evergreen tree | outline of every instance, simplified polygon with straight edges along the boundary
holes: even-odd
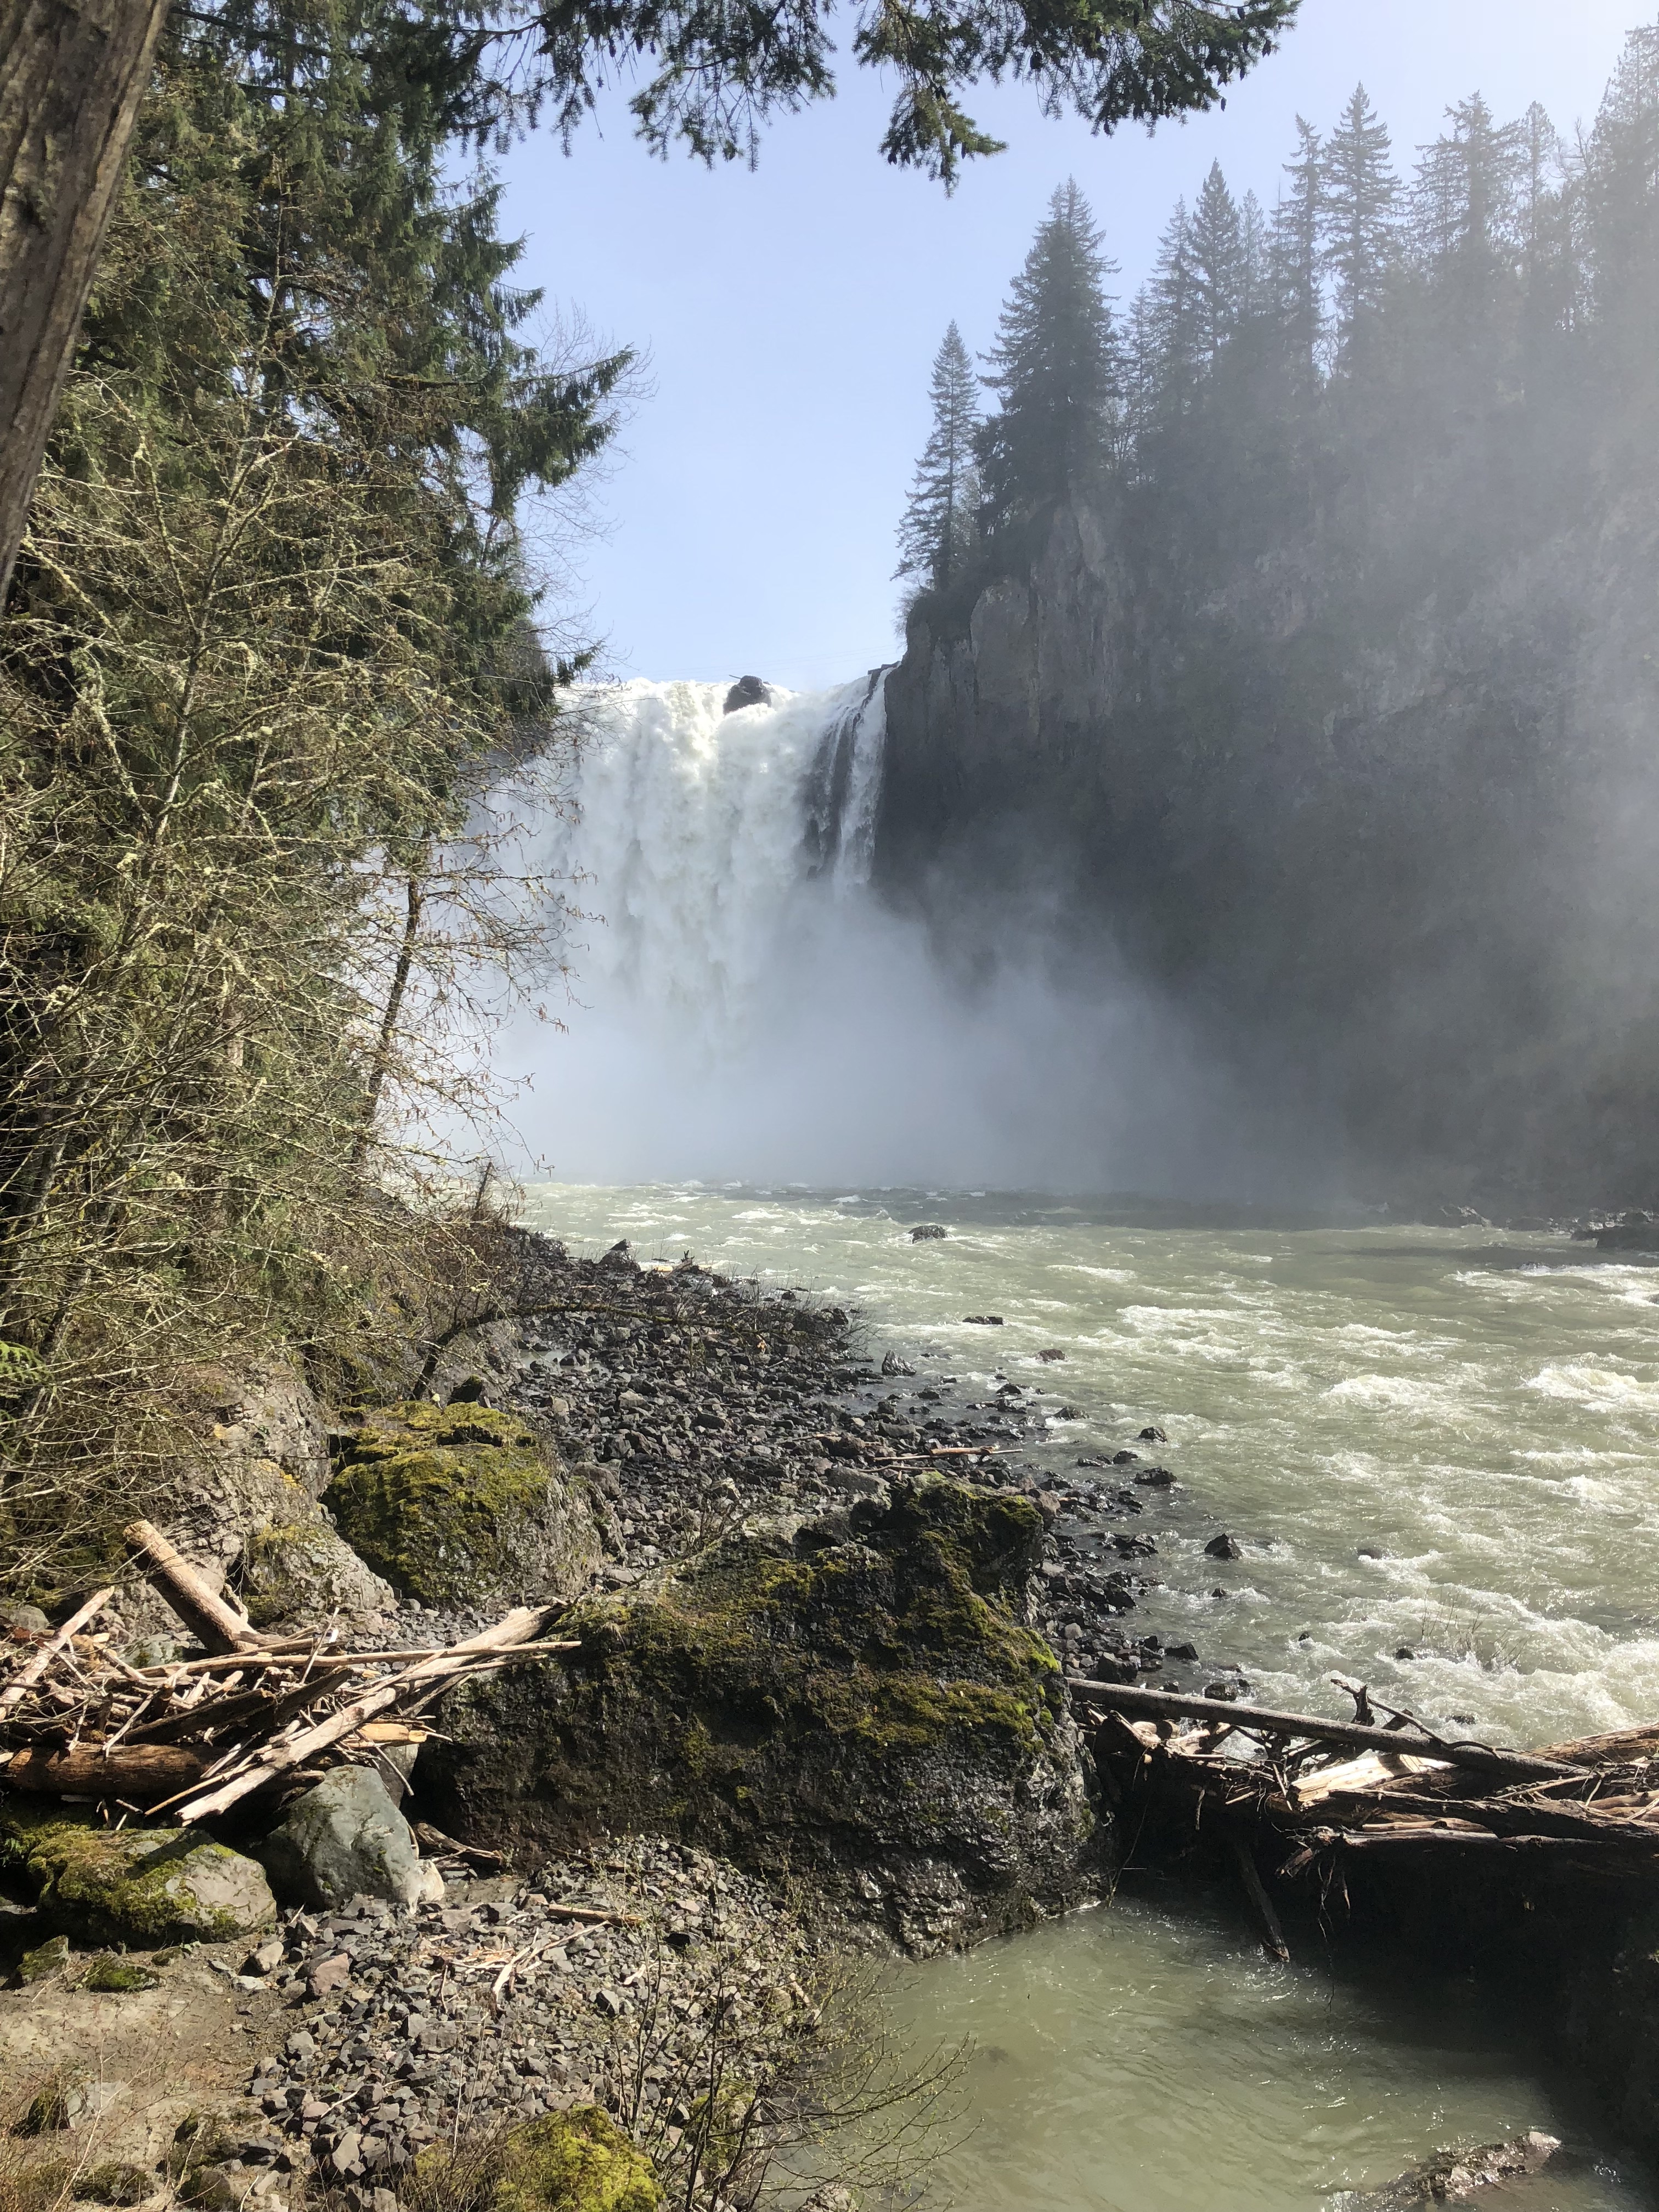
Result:
[[[1146,295],[1151,334],[1152,375],[1147,417],[1155,422],[1168,416],[1178,416],[1189,404],[1198,379],[1200,355],[1197,277],[1194,264],[1191,218],[1183,198],[1178,202],[1160,240],[1158,254]]]
[[[1659,26],[1632,31],[1582,153],[1582,191],[1590,307],[1601,326],[1601,343],[1609,366],[1638,379],[1659,347],[1659,286],[1653,273],[1659,265]]]
[[[1323,149],[1319,134],[1300,116],[1297,117],[1297,153],[1284,167],[1289,183],[1275,210],[1271,247],[1273,285],[1286,356],[1296,387],[1305,393],[1317,386],[1326,319],[1322,254],[1324,193]]]
[[[1197,364],[1202,370],[1213,370],[1239,319],[1245,278],[1243,236],[1240,212],[1218,161],[1212,164],[1194,210],[1188,234],[1188,251],[1191,271],[1193,331]]]
[[[1497,126],[1486,100],[1478,93],[1447,111],[1453,130],[1422,152],[1416,186],[1415,231],[1419,256],[1458,289],[1469,313],[1481,313],[1503,271],[1512,267],[1520,217],[1518,191],[1528,157],[1523,125]]]
[[[935,356],[929,386],[933,425],[917,468],[899,532],[900,560],[896,576],[918,579],[926,588],[943,589],[959,571],[975,543],[979,495],[974,444],[980,425],[977,380],[955,321],[951,322]]]
[[[993,373],[982,380],[998,394],[1001,406],[981,430],[979,450],[986,523],[994,530],[1088,482],[1109,458],[1113,415],[1120,382],[1118,348],[1104,282],[1116,269],[1103,255],[1088,205],[1073,179],[1057,190],[1000,318],[997,344],[985,359]]]
[[[1363,343],[1368,325],[1377,313],[1397,250],[1395,210],[1399,186],[1390,163],[1390,134],[1377,117],[1363,86],[1357,87],[1325,147],[1322,223],[1325,266],[1333,280],[1340,343],[1349,356]]]

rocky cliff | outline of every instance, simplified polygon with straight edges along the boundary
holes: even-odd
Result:
[[[1468,507],[1467,469],[1454,484],[1328,470],[1296,514],[1267,501],[1171,516],[1148,485],[1054,508],[1032,525],[1019,554],[952,598],[920,601],[887,693],[889,747],[877,866],[886,895],[994,946],[1039,883],[1060,892],[1044,928],[1070,944],[1103,939],[1201,1023],[1212,1046],[1364,1186],[1393,1194],[1467,1196],[1510,1212],[1650,1196],[1659,1072],[1659,904],[1650,896],[1651,835],[1659,814],[1659,501],[1651,464],[1625,440]]]

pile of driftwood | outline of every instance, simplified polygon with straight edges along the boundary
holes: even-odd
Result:
[[[1143,1838],[1164,1857],[1183,1835],[1218,1845],[1235,1864],[1272,1954],[1289,1956],[1283,1929],[1263,1877],[1289,1882],[1316,1875],[1322,1898],[1346,1896],[1359,1871],[1424,1878],[1442,1887],[1449,1873],[1476,1874],[1483,1885],[1534,1892],[1556,1875],[1617,1884],[1659,1873],[1659,1726],[1585,1739],[1528,1753],[1444,1736],[1409,1715],[1381,1707],[1382,1724],[1363,1686],[1340,1681],[1357,1700],[1352,1723],[1116,1685],[1073,1680],[1073,1701],[1089,1725],[1097,1767],[1131,1835]]]
[[[0,1645],[0,1788],[107,1803],[129,1812],[193,1823],[222,1814],[255,1792],[314,1781],[331,1764],[368,1761],[393,1747],[422,1740],[414,1718],[428,1701],[466,1675],[576,1646],[544,1637],[553,1608],[520,1608],[467,1642],[432,1650],[345,1650],[330,1632],[286,1638],[260,1634],[149,1522],[137,1522],[126,1532],[135,1563],[202,1646],[200,1655],[139,1667],[121,1657],[97,1622],[114,1590],[98,1590],[52,1636]]]

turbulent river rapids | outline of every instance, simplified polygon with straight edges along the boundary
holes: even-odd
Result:
[[[880,686],[722,714],[723,686],[632,684],[606,697],[561,858],[594,915],[565,1035],[520,1047],[535,1110],[520,1116],[552,1170],[525,1177],[529,1218],[589,1250],[615,1241],[817,1292],[861,1311],[870,1352],[893,1350],[970,1401],[1020,1383],[1046,1417],[1026,1455],[1057,1468],[1126,1446],[1156,1423],[1177,1486],[1147,1498],[1161,1586],[1143,1599],[1134,1627],[1243,1670],[1261,1703],[1341,1713],[1335,1670],[1431,1720],[1524,1746],[1659,1717],[1659,1522],[1650,1501],[1659,1440],[1659,1269],[1607,1261],[1560,1237],[1366,1221],[1279,1227],[1271,1206],[1244,1215],[1034,1194],[1018,1185],[1122,1189],[1133,1182],[1149,1118],[1103,1112],[1082,1150],[1052,1092],[1078,1078],[1079,1048],[1034,1083],[1008,1065],[1042,1044],[1029,992],[961,1006],[933,979],[920,937],[878,912],[866,888],[880,766]],[[972,2134],[945,2160],[929,2198],[973,2212],[1302,2212],[1387,2182],[1436,2148],[1545,2128],[1582,2142],[1584,2125],[1545,2064],[1477,1995],[1263,1961],[1243,1915],[1142,1885],[1059,1924],[915,1970],[900,2006],[919,2050],[969,2036]],[[1585,2154],[1510,2190],[1518,2209],[1650,2206],[1646,2183]],[[1224,1530],[1243,1555],[1219,1564],[1203,1547]],[[1178,1041],[1157,1080],[1175,1088]],[[913,1243],[918,1222],[949,1233]]]

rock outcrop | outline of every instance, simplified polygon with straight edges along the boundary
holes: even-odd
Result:
[[[557,1847],[617,1828],[679,1834],[762,1869],[805,1874],[848,1907],[878,1919],[908,1948],[925,1952],[1074,1896],[1094,1841],[1074,1727],[1053,1652],[1027,1624],[1044,1522],[1029,1500],[932,1479],[894,1484],[890,1504],[864,1499],[846,1513],[733,1537],[628,1593],[583,1603],[564,1625],[582,1639],[580,1656],[481,1681],[443,1707],[442,1737],[424,1746],[414,1781],[422,1804],[449,1832]]]
[[[1644,838],[1659,796],[1649,734],[1659,702],[1652,614],[1659,592],[1659,516],[1650,459],[1624,455],[1507,530],[1483,512],[1436,520],[1437,487],[1383,477],[1365,485],[1364,526],[1344,500],[1253,509],[1230,538],[1162,509],[1150,491],[1060,505],[1001,552],[1001,572],[919,603],[886,691],[887,743],[876,876],[890,898],[921,907],[965,963],[995,960],[1021,915],[1085,968],[1096,996],[1101,961],[1199,1030],[1199,1049],[1276,1124],[1299,1122],[1285,1153],[1305,1176],[1308,1131],[1382,1170],[1376,1181],[1423,1204],[1439,1192],[1513,1214],[1650,1201],[1659,1073],[1650,979],[1659,958]]]

